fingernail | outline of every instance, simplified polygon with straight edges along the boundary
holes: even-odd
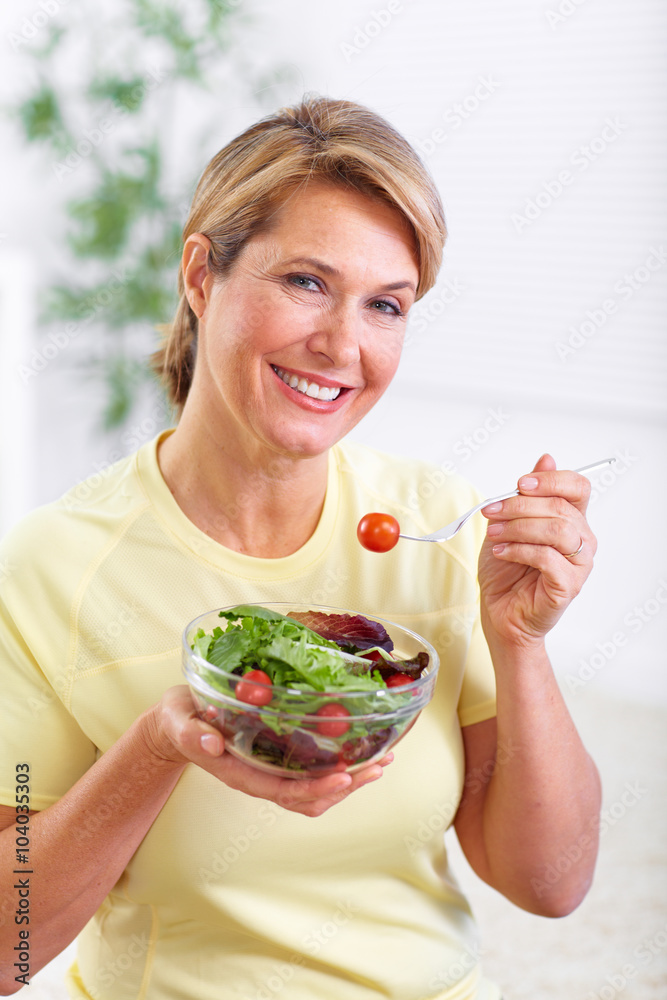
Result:
[[[377,780],[383,776],[383,771],[381,770],[377,773],[373,774],[364,780],[362,787],[366,784]]]
[[[487,535],[491,536],[495,536],[501,534],[504,529],[504,524],[490,524],[487,529]]]
[[[210,755],[215,756],[219,756],[220,743],[219,739],[215,734],[207,733],[200,736],[200,745],[203,751]]]
[[[491,514],[500,512],[502,508],[502,502],[498,502],[490,505],[484,508],[483,509],[484,513]]]
[[[493,547],[493,553],[495,554],[499,554],[503,552],[507,545],[503,544],[499,544],[494,546]]]
[[[538,480],[533,477],[524,477],[519,480],[519,488],[526,490],[531,490],[535,489],[538,485]]]

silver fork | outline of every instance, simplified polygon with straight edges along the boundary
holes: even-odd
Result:
[[[488,505],[519,495],[520,490],[516,489],[494,497],[488,498],[468,511],[460,517],[432,534],[421,536],[414,536],[402,533],[398,536],[405,539],[434,542],[445,541],[454,537],[474,514]],[[612,457],[575,470],[578,474],[585,474],[603,466],[614,462],[616,458]]]

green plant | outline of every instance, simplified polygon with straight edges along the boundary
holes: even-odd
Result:
[[[238,0],[160,0],[124,0],[109,15],[92,6],[63,7],[22,49],[34,65],[34,86],[11,110],[28,142],[41,144],[51,157],[50,170],[60,184],[67,231],[59,268],[42,295],[42,323],[63,327],[66,336],[85,340],[86,368],[104,381],[102,420],[105,430],[122,426],[128,419],[137,399],[151,377],[145,357],[155,345],[153,329],[173,315],[184,208],[201,167],[201,140],[179,139],[189,126],[188,107],[199,108],[206,99],[215,101],[215,129],[220,132],[221,95],[246,72],[246,91],[253,86],[246,68],[238,69],[232,33],[243,20]],[[176,159],[187,179],[178,187]]]

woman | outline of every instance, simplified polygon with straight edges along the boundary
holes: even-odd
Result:
[[[444,240],[444,219],[434,186],[411,147],[378,115],[348,102],[314,99],[258,122],[217,154],[203,174],[185,230],[178,313],[156,362],[181,416],[176,427],[117,465],[79,503],[73,493],[28,517],[5,542],[4,564],[13,568],[3,587],[1,640],[4,677],[2,809],[2,899],[16,899],[15,767],[29,765],[31,780],[30,860],[32,885],[29,946],[31,975],[82,932],[68,986],[71,997],[228,998],[364,998],[492,1000],[500,991],[481,977],[471,912],[448,869],[441,831],[453,823],[466,856],[479,876],[526,910],[556,917],[576,907],[590,884],[597,849],[598,777],[561,699],[544,647],[544,638],[590,572],[595,541],[585,519],[588,482],[544,456],[520,483],[521,495],[485,510],[489,524],[485,537],[471,526],[449,543],[427,546],[402,543],[384,557],[363,551],[355,540],[356,523],[369,508],[393,512],[410,533],[431,531],[476,502],[477,494],[454,476],[439,491],[418,491],[430,467],[339,442],[388,387],[398,363],[409,309],[435,282]],[[208,609],[250,600],[324,603],[376,613],[413,627],[438,646],[443,661],[434,700],[392,755],[356,774],[295,781],[258,772],[225,753],[222,735],[197,717],[179,672],[179,637],[185,623]],[[18,929],[9,918],[0,929],[3,994],[20,988],[13,959]],[[574,843],[582,857],[556,878],[548,877]],[[415,492],[430,497],[413,510]]]

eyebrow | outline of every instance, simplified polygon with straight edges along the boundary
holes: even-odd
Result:
[[[289,266],[295,264],[305,264],[319,270],[323,273],[330,276],[337,277],[341,277],[341,272],[332,266],[316,258],[308,257],[296,257],[284,262],[284,266]],[[390,291],[408,288],[414,292],[416,291],[414,283],[410,281],[399,281],[382,286],[378,291]]]

